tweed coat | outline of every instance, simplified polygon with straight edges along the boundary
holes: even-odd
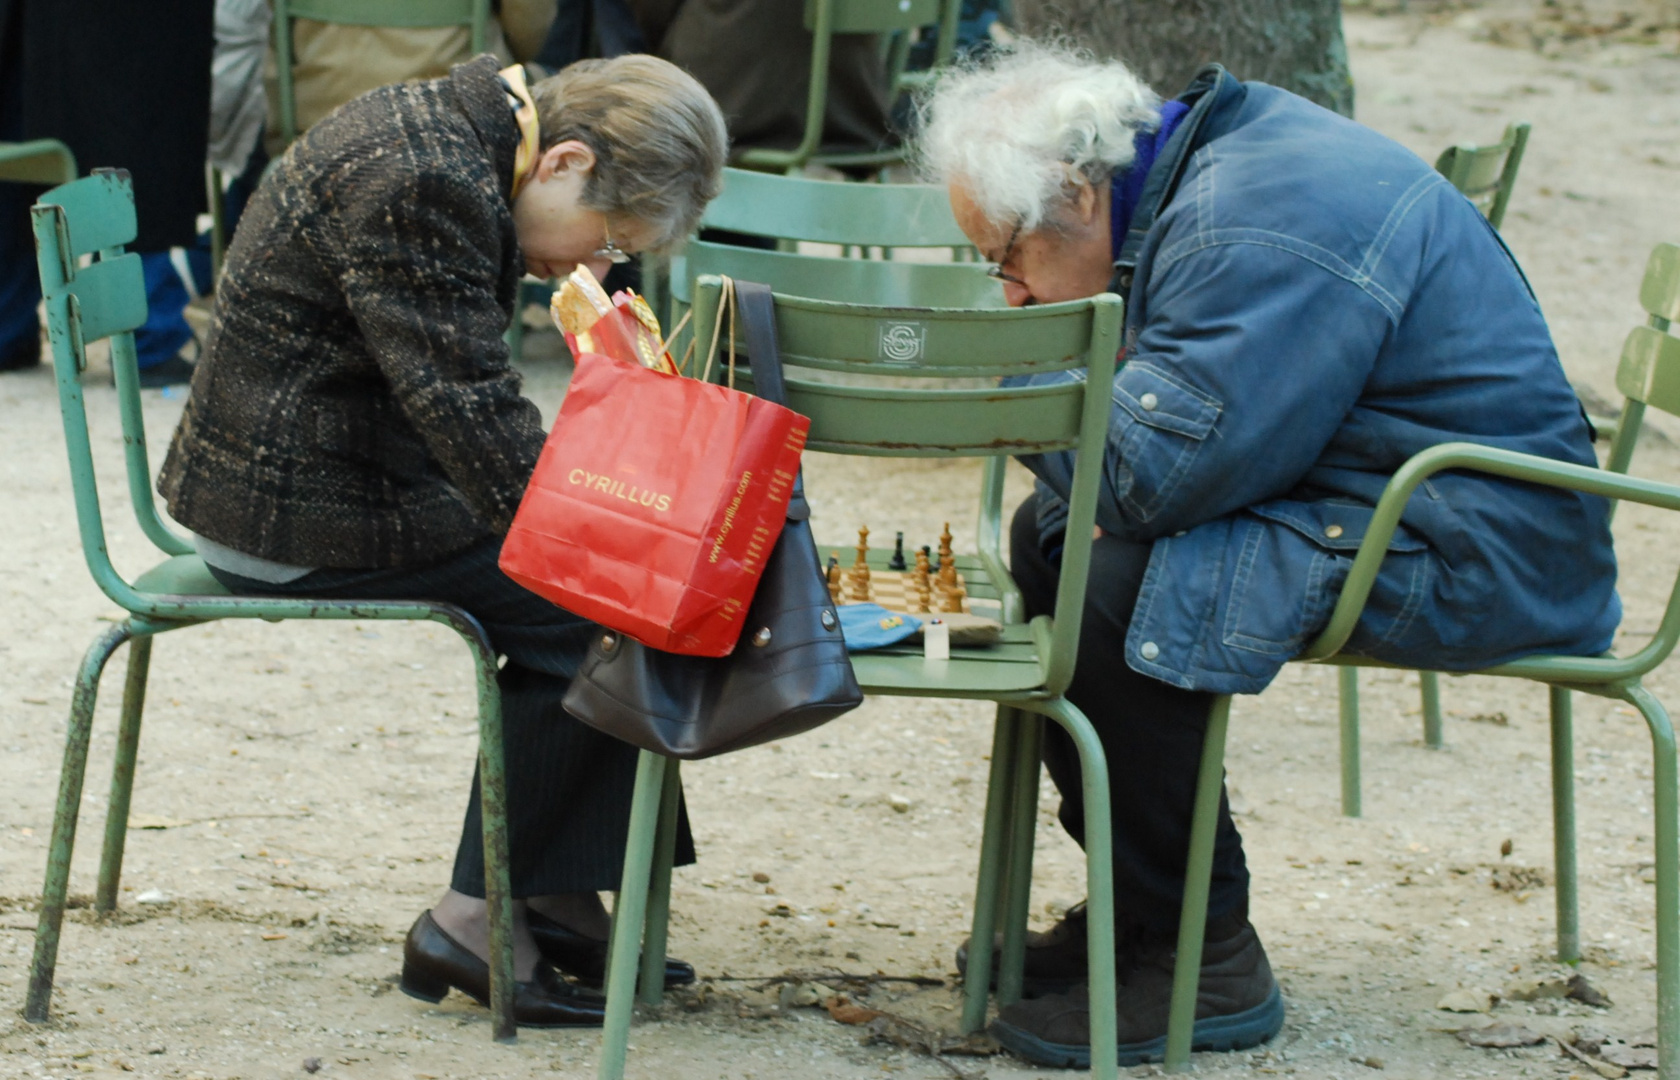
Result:
[[[522,393],[503,338],[523,268],[509,203],[518,133],[492,56],[480,56],[439,79],[385,86],[348,103],[297,140],[251,199],[229,250],[206,348],[158,484],[174,518],[194,532],[248,555],[295,565],[342,568],[422,566],[507,529],[544,441],[539,411]]]

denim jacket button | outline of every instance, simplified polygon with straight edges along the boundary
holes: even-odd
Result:
[[[1143,659],[1153,661],[1159,656],[1160,650],[1157,644],[1151,641],[1142,644],[1139,651]]]
[[[1139,405],[1146,411],[1153,411],[1157,408],[1159,403],[1157,395],[1147,392],[1139,398]]]
[[[1344,531],[1340,525],[1333,524],[1326,527],[1324,531],[1325,536],[1331,539],[1335,539],[1341,537]]]

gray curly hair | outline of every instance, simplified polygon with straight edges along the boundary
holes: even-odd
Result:
[[[990,221],[1019,223],[1026,232],[1055,221],[1069,184],[1082,180],[1098,185],[1132,163],[1136,133],[1159,126],[1161,99],[1120,61],[1101,61],[1065,45],[1020,40],[978,61],[959,65],[942,76],[918,105],[921,132],[916,148],[917,169],[928,182],[961,186]]]
[[[728,156],[728,137],[720,108],[700,83],[680,68],[656,57],[636,54],[604,60],[581,60],[530,87],[538,115],[542,149],[573,138],[589,146],[597,159],[581,199],[589,209],[644,221],[655,229],[649,247],[657,252],[674,246],[695,230],[706,205],[722,190],[722,172]]]

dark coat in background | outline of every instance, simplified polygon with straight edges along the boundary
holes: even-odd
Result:
[[[545,439],[540,413],[524,396],[503,340],[523,267],[508,200],[518,135],[492,55],[456,67],[447,78],[385,86],[353,100],[314,126],[289,149],[252,197],[229,249],[206,348],[159,482],[173,517],[194,532],[250,556],[309,567],[384,568],[431,563],[508,528]]]
[[[690,72],[717,100],[727,120],[733,146],[790,149],[798,144],[804,129],[812,39],[803,22],[803,4],[797,0],[629,0],[651,51]],[[833,40],[823,150],[870,150],[890,143],[885,65],[875,35],[836,35]]]
[[[134,251],[155,251],[194,243],[197,217],[206,207],[204,166],[208,136],[213,38],[213,0],[146,0],[137,3],[106,0],[0,0],[0,59],[22,65],[22,138],[56,138],[69,145],[83,174],[97,167],[125,168],[132,173],[139,225]]]

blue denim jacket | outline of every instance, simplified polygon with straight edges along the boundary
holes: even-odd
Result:
[[[1224,693],[1258,692],[1325,626],[1386,480],[1408,457],[1433,444],[1460,440],[1591,465],[1591,434],[1524,277],[1482,215],[1422,160],[1377,133],[1269,85],[1239,82],[1217,67],[1206,69],[1182,99],[1193,107],[1154,165],[1116,264],[1115,289],[1127,296],[1125,363],[1116,378],[1098,523],[1109,534],[1154,545],[1124,651],[1131,668],[1177,686]],[[1465,671],[1539,651],[1592,655],[1607,650],[1621,615],[1605,500],[1471,473],[1443,473],[1424,483],[1409,504],[1347,651],[1419,668]],[[1072,454],[1023,459],[1051,491],[1067,496]],[[1066,503],[1047,498],[1042,541],[1054,547]]]

